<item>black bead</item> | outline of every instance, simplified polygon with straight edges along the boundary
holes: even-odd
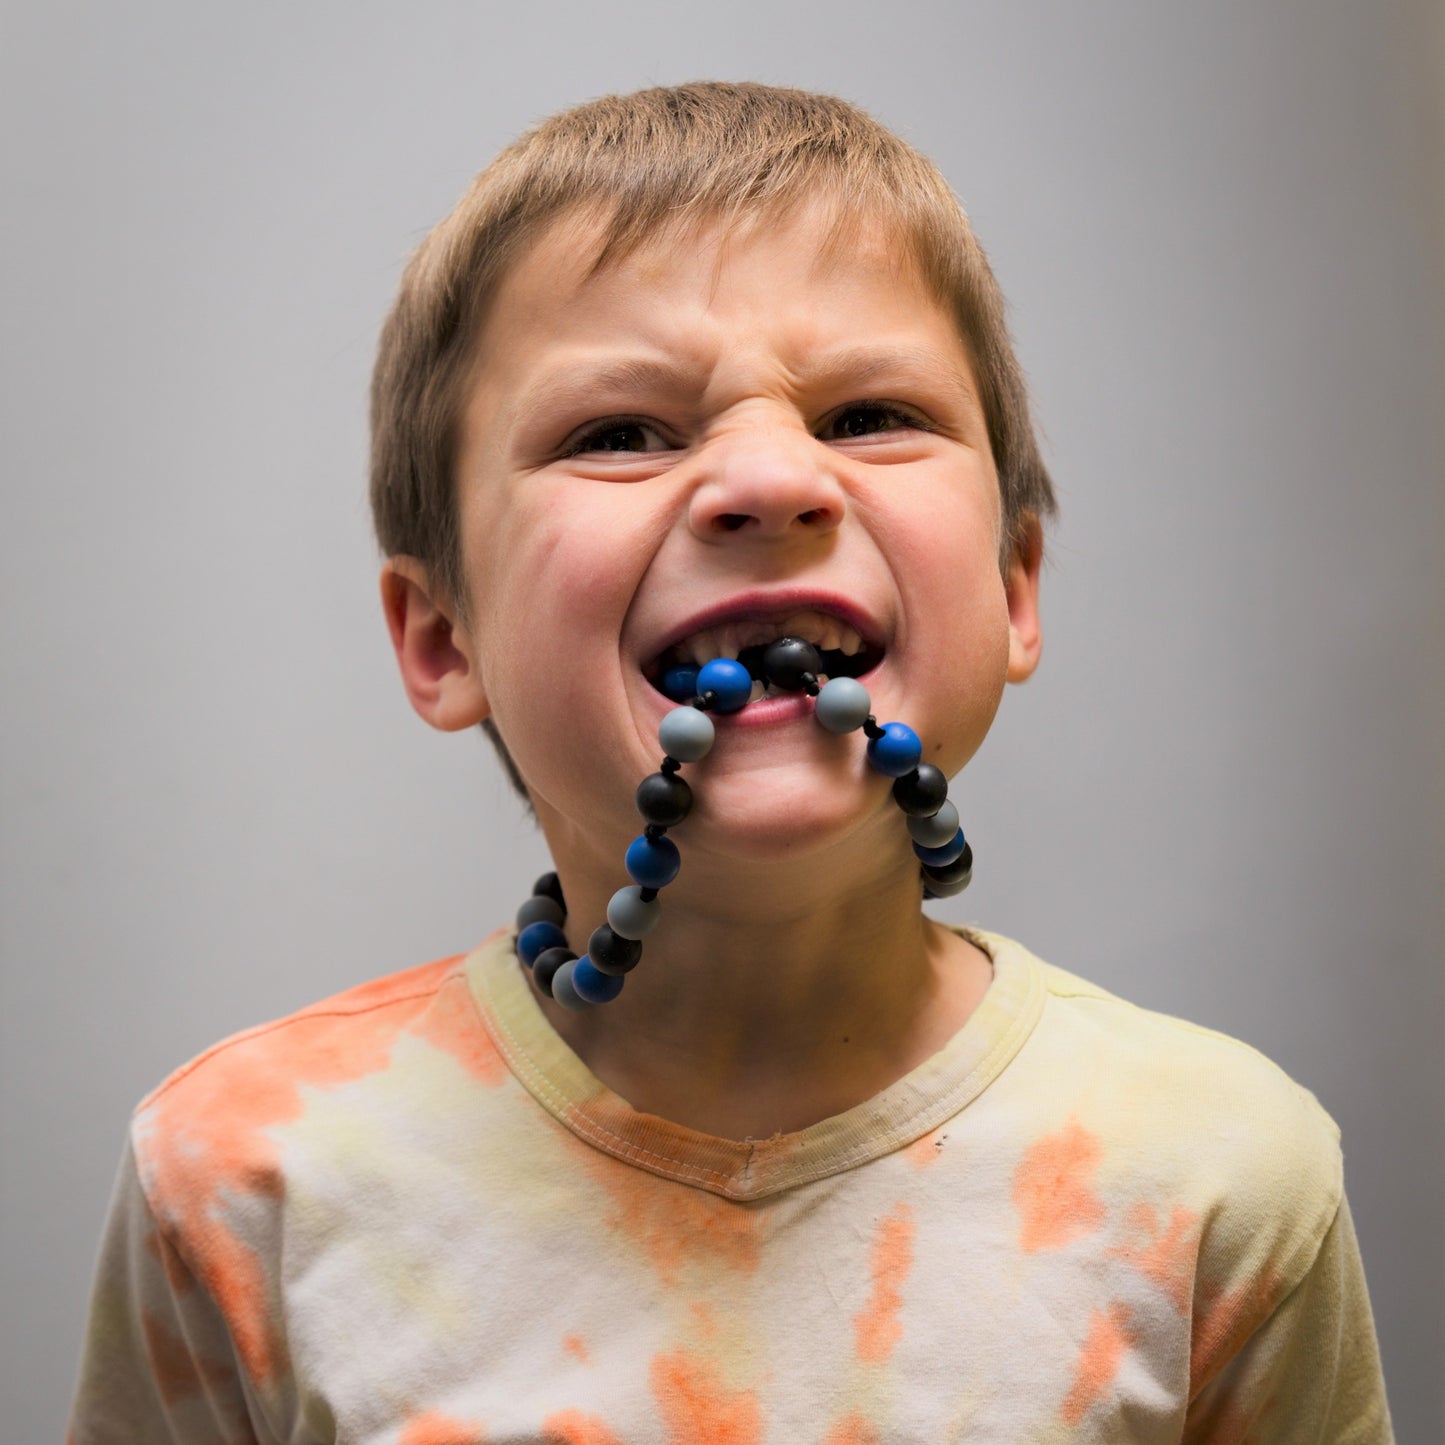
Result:
[[[797,691],[805,687],[807,681],[821,669],[821,661],[818,651],[811,643],[797,637],[783,637],[777,639],[767,647],[762,660],[762,669],[764,680],[786,691]]]
[[[935,867],[924,864],[922,871],[926,883],[935,882],[945,885],[955,884],[971,873],[973,862],[971,846],[966,843],[962,853],[953,863]]]
[[[537,879],[532,891],[533,895],[538,895],[552,898],[565,909],[565,901],[557,872],[547,872]]]
[[[563,964],[576,958],[576,954],[566,947],[555,947],[543,951],[536,959],[531,970],[532,977],[540,991],[550,996],[553,977]]]
[[[689,813],[693,800],[692,789],[682,777],[658,771],[644,778],[636,790],[636,806],[643,819],[652,824],[669,827],[681,822]]]
[[[947,797],[947,777],[932,764],[923,763],[911,772],[897,779],[893,784],[892,793],[895,802],[906,815],[924,817],[935,814]]]
[[[610,975],[616,976],[625,974],[635,967],[641,957],[642,945],[640,941],[622,938],[605,922],[595,929],[589,939],[587,954],[598,971]]]

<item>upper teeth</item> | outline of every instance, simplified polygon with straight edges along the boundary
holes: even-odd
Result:
[[[856,655],[864,646],[862,639],[854,629],[837,618],[815,611],[802,611],[774,622],[740,621],[703,629],[678,642],[672,650],[700,666],[716,658],[735,658],[745,649],[770,643],[779,637],[792,636],[808,641],[821,651],[840,651],[847,655]]]

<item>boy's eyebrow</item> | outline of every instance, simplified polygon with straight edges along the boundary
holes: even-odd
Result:
[[[565,407],[587,400],[593,393],[649,390],[680,395],[703,391],[708,378],[707,368],[674,360],[640,357],[618,359],[596,367],[585,364],[563,368],[544,377],[519,400],[519,409],[525,412]],[[978,403],[972,376],[955,359],[930,347],[912,344],[882,346],[863,344],[836,349],[811,360],[805,373],[808,381],[865,387],[881,378],[910,374],[941,375],[971,402]]]
[[[971,376],[957,361],[927,346],[908,344],[881,346],[862,344],[826,353],[818,360],[817,371],[822,378],[844,380],[857,385],[866,385],[880,378],[907,373],[940,374],[971,401],[977,402],[976,390]]]

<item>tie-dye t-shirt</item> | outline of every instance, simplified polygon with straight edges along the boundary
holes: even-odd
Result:
[[[1244,1044],[1129,1005],[990,934],[970,934],[994,959],[994,979],[980,1007],[944,1049],[871,1101],[795,1134],[726,1142],[635,1111],[600,1084],[546,1023],[505,933],[475,951],[368,984],[220,1044],[173,1075],[137,1109],[102,1251],[71,1433],[72,1442],[352,1442],[356,1445],[500,1445],[504,1442],[861,1445],[865,1442],[1386,1441],[1391,1439],[1370,1310],[1342,1187],[1338,1131],[1311,1095]]]

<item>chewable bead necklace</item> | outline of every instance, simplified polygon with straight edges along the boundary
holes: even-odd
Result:
[[[555,872],[544,874],[516,915],[516,951],[540,991],[572,1010],[612,1001],[622,990],[625,976],[641,959],[642,941],[661,921],[660,891],[678,875],[682,858],[666,831],[686,818],[694,801],[690,785],[678,775],[683,764],[702,760],[714,745],[715,727],[707,712],[735,713],[749,703],[754,679],[746,666],[731,658],[714,658],[685,681],[697,691],[690,701],[664,715],[657,736],[664,753],[659,770],[640,783],[635,800],[646,827],[627,849],[624,865],[634,884],[618,889],[607,906],[606,921],[595,929],[581,958],[568,948],[563,926],[567,915],[562,888]],[[947,779],[937,767],[921,762],[922,744],[915,731],[902,722],[876,723],[867,691],[856,679],[839,676],[819,685],[821,661],[816,647],[802,639],[784,636],[766,647],[761,660],[762,681],[786,692],[804,691],[815,699],[815,720],[827,730],[841,735],[861,728],[867,737],[867,761],[876,772],[894,779],[892,794],[905,819],[920,865],[925,898],[942,898],[962,892],[971,881],[972,853],[947,792]]]

